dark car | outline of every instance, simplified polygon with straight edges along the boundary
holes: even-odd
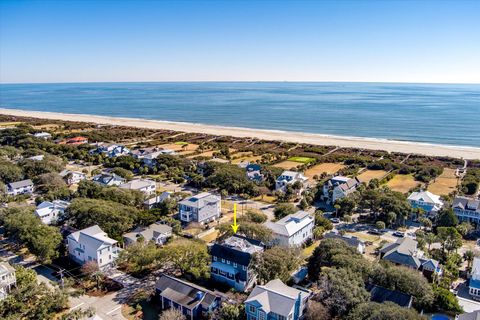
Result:
[[[405,235],[403,232],[397,231],[393,233],[393,236],[400,237],[402,238],[406,236]]]
[[[382,235],[382,232],[380,230],[376,229],[372,229],[368,230],[368,233],[374,235]]]

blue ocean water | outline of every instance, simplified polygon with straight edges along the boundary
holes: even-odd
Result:
[[[248,82],[201,82],[197,83],[76,83],[54,84],[0,84],[0,107],[30,110],[126,117],[188,122],[241,127],[376,138],[455,145],[480,147],[480,85],[414,84],[368,83],[330,83]]]

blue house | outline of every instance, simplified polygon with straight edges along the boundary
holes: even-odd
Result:
[[[174,308],[182,312],[188,320],[198,320],[203,318],[207,314],[216,310],[221,304],[221,297],[218,295],[206,289],[191,283],[164,274],[163,273],[155,284],[156,294],[161,304],[162,310]]]
[[[308,300],[310,296],[310,292],[296,289],[285,285],[280,279],[275,279],[262,286],[256,286],[251,293],[245,302],[245,309],[248,320],[299,320],[304,318],[304,314]]]
[[[211,270],[211,279],[218,282],[226,284],[230,287],[238,291],[245,291],[255,284],[256,277],[252,270],[250,265],[252,257],[255,253],[263,252],[264,248],[263,244],[259,241],[236,235],[234,235],[220,243],[216,243],[211,247],[210,252],[212,257]]]
[[[413,192],[409,195],[408,200],[411,205],[413,209],[419,208],[423,209],[426,213],[434,215],[443,207],[443,203],[440,199],[440,196],[434,194],[428,191],[422,191],[417,192]]]

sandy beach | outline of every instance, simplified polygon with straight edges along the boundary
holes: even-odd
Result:
[[[381,139],[335,136],[318,134],[269,130],[229,127],[190,123],[153,120],[114,117],[79,114],[69,114],[49,112],[31,111],[11,109],[4,109],[0,108],[0,114],[15,116],[68,121],[74,121],[144,128],[173,130],[174,131],[194,133],[202,133],[211,135],[230,136],[242,138],[249,137],[267,140],[274,140],[319,145],[336,146],[348,148],[358,148],[376,150],[383,150],[391,152],[412,153],[420,154],[430,156],[445,156],[468,159],[480,159],[480,148],[470,147],[440,145],[424,143],[409,142]]]

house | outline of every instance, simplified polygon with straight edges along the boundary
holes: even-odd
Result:
[[[310,296],[310,292],[296,289],[285,285],[280,279],[275,279],[262,286],[256,286],[245,301],[245,311],[247,316],[247,320],[273,319],[278,320],[296,320],[303,319],[307,303]]]
[[[323,188],[323,199],[328,203],[334,204],[336,200],[346,197],[350,194],[354,192],[360,186],[361,182],[357,177],[353,178],[350,178],[342,176],[336,176],[324,183]]]
[[[59,174],[66,182],[69,186],[70,185],[76,184],[83,180],[86,180],[87,178],[86,174],[79,172],[66,169],[62,171]]]
[[[331,231],[333,232],[329,232],[324,235],[324,238],[329,239],[338,239],[345,242],[347,245],[352,247],[356,249],[359,253],[364,254],[365,252],[365,246],[366,248],[365,242],[354,236],[350,235],[342,235],[338,233]]]
[[[134,157],[138,159],[141,159],[143,164],[147,165],[149,167],[153,167],[157,162],[156,160],[158,156],[166,154],[171,155],[175,154],[175,151],[169,149],[149,148],[144,148],[142,149],[138,149],[131,152]]]
[[[222,242],[214,243],[209,250],[212,257],[211,270],[211,279],[217,282],[223,283],[238,291],[246,291],[256,283],[256,276],[252,269],[251,262],[253,255],[264,251],[264,245],[259,241],[237,235],[233,235]]]
[[[308,240],[313,238],[314,220],[310,214],[304,211],[299,211],[294,214],[290,214],[275,222],[266,222],[264,225],[272,231],[273,241],[274,244],[288,247],[298,247],[305,243]]]
[[[117,241],[108,237],[108,236],[97,224],[88,228],[74,232],[67,236],[68,248],[69,255],[73,260],[82,265],[90,261],[95,261],[102,270],[107,269],[113,265],[119,253],[119,249],[117,246]]]
[[[465,313],[460,314],[455,317],[455,320],[479,320],[480,318],[480,310],[476,310],[476,311]]]
[[[399,239],[394,243],[387,244],[380,249],[380,258],[391,262],[398,265],[402,265],[422,272],[426,277],[431,279],[435,275],[442,275],[442,270],[438,261],[433,259],[424,258],[422,251],[417,249],[418,242],[408,237]]]
[[[293,171],[285,171],[276,179],[276,183],[275,188],[278,191],[285,192],[288,185],[292,185],[298,182],[301,186],[301,188],[297,191],[297,195],[301,194],[302,191],[308,178],[306,177],[301,173]]]
[[[42,223],[49,225],[56,222],[64,213],[66,209],[70,204],[70,202],[59,200],[55,200],[51,202],[49,201],[45,201],[41,203],[36,207],[35,214],[41,219]]]
[[[156,190],[156,182],[152,180],[144,179],[135,179],[128,182],[119,185],[120,188],[131,190],[134,190],[142,192],[147,195],[150,195],[155,194]]]
[[[130,154],[130,150],[126,147],[122,145],[114,144],[109,144],[99,143],[98,145],[97,143],[97,148],[90,151],[91,154],[104,154],[109,158],[121,156]]]
[[[15,196],[23,194],[32,194],[34,189],[34,185],[32,181],[30,179],[26,179],[28,180],[25,180],[14,182],[7,184],[7,194],[10,195]]]
[[[147,227],[137,227],[134,231],[127,233],[123,235],[124,245],[126,247],[137,242],[139,238],[143,238],[145,242],[151,241],[158,245],[164,245],[168,238],[172,237],[172,229],[169,225],[163,224],[157,222],[152,224]]]
[[[152,198],[148,199],[143,202],[144,209],[147,210],[157,207],[160,203],[164,202],[165,200],[170,198],[172,193],[168,192],[169,191],[165,191],[158,195],[157,195]]]
[[[8,294],[12,289],[12,288],[16,286],[16,280],[15,269],[7,262],[0,261],[0,301],[6,298]]]
[[[461,196],[456,196],[452,203],[452,208],[455,214],[460,222],[469,222],[479,227],[480,223],[480,200],[478,199],[465,197]]]
[[[416,192],[412,192],[409,196],[407,200],[410,202],[411,206],[415,209],[419,208],[424,210],[427,214],[434,215],[443,207],[443,203],[440,199],[440,196],[434,194],[428,191],[422,191]]]
[[[469,286],[469,293],[472,297],[472,298],[476,300],[480,300],[480,257],[475,257],[473,261],[471,275],[470,273]]]
[[[52,135],[50,133],[46,132],[38,132],[40,133],[36,133],[33,135],[34,137],[42,139],[47,140],[52,138]]]
[[[103,186],[118,186],[124,183],[125,179],[113,173],[102,173],[97,175],[92,178],[92,181],[99,184]]]
[[[383,287],[371,284],[369,284],[365,287],[371,296],[371,301],[379,303],[390,302],[396,303],[398,305],[405,308],[411,308],[413,300],[413,297],[410,295],[399,291],[393,290],[388,289]]]
[[[193,222],[202,223],[207,223],[215,220],[220,217],[221,207],[221,198],[218,196],[211,193],[205,192],[185,199],[178,203],[180,221],[187,223]]]
[[[188,320],[200,320],[208,314],[213,312],[221,306],[221,296],[213,292],[189,282],[170,276],[162,274],[155,284],[156,295],[161,305],[162,310],[173,308],[182,312]]]
[[[88,139],[84,137],[80,136],[76,136],[78,137],[67,138],[58,142],[58,144],[77,145],[86,144],[88,143]]]
[[[246,171],[246,174],[249,179],[256,182],[262,182],[264,177],[263,176],[261,173],[261,166],[257,164],[249,164],[245,167]]]

